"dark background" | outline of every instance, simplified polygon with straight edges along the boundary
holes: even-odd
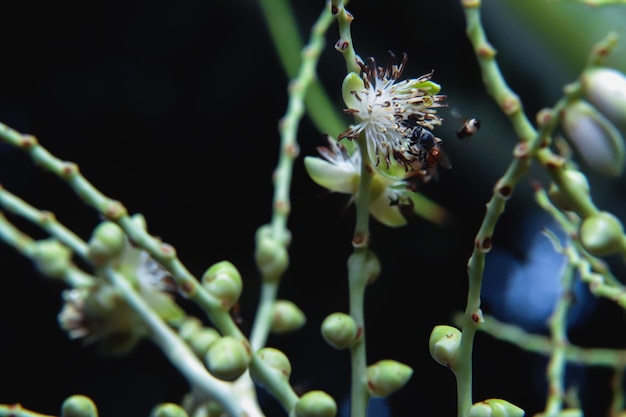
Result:
[[[79,163],[82,173],[106,195],[121,200],[132,213],[144,213],[150,231],[176,247],[180,258],[196,276],[215,262],[226,259],[236,264],[245,279],[241,313],[246,331],[253,318],[259,286],[253,258],[255,228],[271,220],[272,173],[278,152],[277,121],[285,114],[287,78],[273,50],[257,4],[252,1],[132,1],[4,2],[0,7],[2,60],[0,66],[0,121],[20,131],[33,134],[56,156]],[[453,119],[438,131],[454,167],[422,191],[449,210],[452,222],[440,227],[417,217],[402,229],[387,229],[372,220],[372,249],[380,255],[384,273],[366,294],[369,362],[389,357],[408,364],[416,371],[408,386],[388,399],[393,416],[456,415],[454,376],[429,358],[427,341],[432,328],[466,306],[466,263],[494,183],[508,165],[516,139],[508,123],[483,90],[478,69],[464,31],[464,18],[458,1],[354,2],[348,7],[356,17],[352,27],[357,53],[384,61],[388,49],[409,54],[407,77],[432,71],[458,113],[482,119],[482,131],[468,142],[458,142],[453,136],[461,121]],[[0,246],[0,403],[19,403],[38,412],[56,414],[65,397],[79,392],[93,397],[103,417],[145,416],[157,402],[180,400],[188,386],[155,347],[147,342],[125,358],[100,357],[94,348],[68,339],[57,325],[61,287],[40,277],[28,262],[5,246]],[[301,155],[296,162],[292,188],[290,265],[279,295],[295,301],[307,315],[307,325],[296,334],[270,337],[269,344],[287,352],[294,369],[291,381],[298,390],[324,389],[341,402],[349,388],[349,354],[328,348],[319,335],[319,323],[332,311],[347,311],[346,259],[350,253],[354,214],[346,196],[326,193],[303,173],[302,155],[312,155],[324,139],[306,117],[299,131]],[[532,17],[515,10],[516,2],[485,2],[485,26],[495,45],[506,78],[521,96],[529,116],[557,101],[563,84],[575,79],[591,46],[612,26],[604,13],[575,4],[550,5],[566,15],[559,36],[539,32]],[[525,408],[529,416],[543,408],[542,365],[536,356],[479,334],[475,344],[474,399],[503,397]],[[54,211],[60,220],[86,239],[99,218],[53,176],[37,170],[23,154],[0,144],[0,183],[38,208]],[[624,346],[622,310],[602,302],[572,338],[588,345]],[[541,172],[534,169],[519,185],[496,232],[495,246],[515,249],[521,219],[537,210],[529,200],[531,179],[549,184]],[[345,71],[343,58],[333,50],[338,28],[332,25],[317,73],[340,109],[340,87]],[[592,368],[582,397],[592,416],[605,413],[610,372]],[[623,206],[623,182],[590,174],[595,200],[601,207],[618,212]],[[320,11],[323,1],[293,1],[303,39]],[[281,415],[272,399],[263,400],[271,415]],[[40,231],[16,219],[34,237],[45,237]],[[609,322],[620,331],[602,332]]]

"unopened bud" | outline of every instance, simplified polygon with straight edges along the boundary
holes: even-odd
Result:
[[[564,178],[574,189],[579,190],[588,195],[590,188],[589,183],[585,175],[580,171],[572,169],[566,169],[564,172]],[[555,183],[551,183],[548,194],[552,203],[560,209],[566,211],[572,211],[573,209],[572,205],[570,204],[568,196],[563,194],[560,189]]]
[[[150,417],[188,417],[187,413],[180,405],[173,403],[164,403],[158,405],[153,409]]]
[[[365,274],[367,278],[367,283],[369,284],[373,283],[377,279],[380,274],[381,270],[381,264],[376,254],[371,251],[367,251],[365,263]]]
[[[53,238],[37,241],[34,252],[34,262],[39,271],[45,275],[54,278],[62,278],[65,274],[70,266],[72,254],[71,250],[62,244],[57,240]]]
[[[242,341],[230,336],[225,336],[210,344],[206,354],[205,359],[208,368],[213,375],[221,379],[231,381],[236,379],[246,371],[251,360],[251,354],[248,345]]]
[[[600,212],[584,219],[580,227],[579,236],[582,246],[591,254],[597,256],[606,256],[622,250],[623,234],[624,232],[622,224],[618,218],[608,212]]]
[[[242,291],[242,280],[239,272],[233,264],[227,261],[221,261],[210,267],[204,274],[202,278],[203,285],[208,292],[220,300],[223,308],[227,310],[231,308],[238,300]]]
[[[284,333],[294,331],[302,327],[306,322],[306,318],[302,310],[289,300],[276,300],[273,306],[273,311],[271,321],[271,331],[275,333]]]
[[[285,354],[281,351],[277,349],[269,347],[261,348],[257,353],[257,355],[261,360],[263,362],[272,369],[276,371],[280,377],[285,378],[286,380],[290,377],[292,369],[291,364],[289,360]]]
[[[626,76],[621,72],[612,68],[595,67],[585,71],[581,77],[585,93],[590,102],[610,120],[618,126],[622,128],[626,128]]]
[[[195,354],[199,357],[204,357],[210,345],[221,337],[219,333],[216,329],[209,327],[204,327],[201,321],[195,317],[187,317],[179,329],[179,333],[183,340],[187,342]]]
[[[273,238],[268,227],[263,226],[258,229],[256,236],[256,240],[255,259],[258,267],[262,275],[263,280],[267,282],[274,282],[279,280],[289,265],[289,257],[285,243],[280,242]]]
[[[526,412],[522,409],[505,400],[499,399],[488,399],[481,402],[476,403],[472,405],[468,414],[468,417],[523,417]]]
[[[95,228],[88,243],[88,256],[95,264],[100,265],[105,263],[119,256],[122,252],[126,243],[126,239],[123,231],[117,224],[108,221],[100,224]]]
[[[337,412],[337,405],[333,398],[325,392],[317,390],[306,392],[298,401],[295,407],[295,417],[334,417]]]
[[[61,409],[61,417],[98,417],[98,412],[95,403],[88,397],[83,395],[72,395],[63,402]]]
[[[404,386],[412,376],[413,372],[412,368],[407,365],[401,363],[393,360],[382,360],[372,365],[368,366],[367,371],[367,388],[370,395],[377,397],[386,397],[395,392]]]
[[[623,172],[626,155],[624,140],[620,132],[611,122],[588,103],[581,100],[578,100],[567,107],[564,112],[562,123],[564,132],[569,140],[574,146],[583,161],[593,169],[605,175],[613,177],[619,176]]]
[[[326,317],[322,323],[321,330],[322,335],[328,344],[337,349],[344,349],[350,347],[357,339],[359,335],[357,324],[352,317],[345,313],[335,312]]]
[[[461,339],[461,333],[457,328],[446,325],[436,325],[431,333],[429,341],[429,350],[432,357],[440,364],[453,370],[453,361],[457,354]]]

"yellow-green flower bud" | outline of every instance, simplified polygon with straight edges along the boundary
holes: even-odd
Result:
[[[199,357],[204,357],[209,347],[212,343],[220,338],[220,334],[216,329],[208,327],[204,327],[201,321],[195,317],[187,317],[182,325],[180,326],[179,331],[180,336],[186,341],[194,352]]]
[[[457,353],[461,339],[461,333],[457,328],[446,325],[436,325],[431,333],[429,341],[429,350],[432,357],[440,364],[453,370],[453,361]]]
[[[618,218],[608,212],[600,212],[584,219],[580,226],[579,235],[581,243],[586,250],[593,255],[598,256],[605,256],[621,251],[623,244],[623,234],[624,232],[622,224]]]
[[[522,409],[505,400],[499,399],[488,399],[481,402],[476,403],[472,405],[468,414],[468,417],[523,417],[526,412]]]
[[[292,369],[291,364],[289,360],[285,354],[281,351],[275,348],[267,347],[260,349],[257,353],[257,355],[261,360],[263,362],[278,373],[279,376],[285,378],[285,381],[289,379]]]
[[[342,86],[342,95],[344,102],[348,108],[358,108],[359,106],[358,100],[356,97],[355,93],[360,93],[365,87],[364,83],[362,79],[358,74],[352,72],[347,74],[343,81]]]
[[[352,317],[345,313],[335,312],[326,317],[322,323],[321,330],[322,335],[328,344],[337,349],[344,349],[350,347],[357,340],[360,335],[358,327]]]
[[[574,146],[583,161],[593,169],[605,175],[613,177],[619,176],[623,171],[626,158],[626,151],[623,138],[620,132],[611,122],[588,103],[579,99],[567,107],[563,114],[562,127],[568,139]]]
[[[565,181],[568,181],[576,189],[588,195],[590,188],[589,183],[585,175],[580,171],[572,169],[566,169],[564,172]],[[573,209],[567,196],[562,194],[561,190],[559,188],[555,183],[551,183],[548,194],[553,204],[562,210],[568,211],[572,211]]]
[[[103,264],[120,255],[124,249],[126,242],[126,238],[122,229],[115,223],[108,221],[100,224],[95,228],[88,243],[88,256],[95,264],[99,265]]]
[[[267,282],[275,282],[279,280],[289,265],[289,256],[287,251],[286,244],[278,241],[271,235],[269,228],[263,226],[258,229],[256,236],[255,260],[262,275],[263,280]]]
[[[61,409],[61,417],[97,417],[98,413],[96,405],[89,397],[82,395],[72,395],[63,402]]]
[[[364,270],[368,285],[372,283],[377,279],[380,274],[381,270],[381,264],[376,254],[371,251],[367,251]]]
[[[220,300],[223,308],[227,310],[231,308],[238,300],[242,291],[242,280],[239,272],[233,264],[227,261],[221,261],[210,267],[204,274],[202,278],[203,285],[208,292]]]
[[[152,411],[150,417],[188,417],[187,413],[180,405],[173,403],[164,403],[156,406]]]
[[[72,253],[71,250],[62,244],[57,240],[53,238],[37,241],[34,252],[34,262],[39,271],[45,275],[54,278],[62,278],[67,271],[70,265]]]
[[[337,406],[335,400],[325,392],[317,390],[306,392],[296,403],[294,417],[334,417],[337,412]]]
[[[412,376],[413,372],[412,368],[407,365],[401,363],[393,360],[382,360],[367,367],[367,388],[370,395],[377,397],[386,397],[395,392],[404,386]]]
[[[306,318],[302,310],[289,300],[276,300],[273,306],[270,330],[275,333],[284,333],[294,331],[302,327],[306,322]]]
[[[626,127],[626,76],[621,72],[615,69],[609,68],[596,67],[585,71],[581,77],[586,97],[611,121],[622,128]]]
[[[246,371],[251,360],[251,354],[249,346],[243,341],[230,336],[225,336],[210,344],[205,357],[205,361],[209,370],[216,377],[225,380],[231,381],[236,379]]]

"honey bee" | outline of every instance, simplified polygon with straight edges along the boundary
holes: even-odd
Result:
[[[457,131],[457,137],[460,141],[470,137],[478,131],[480,127],[480,121],[474,117],[470,119],[465,119],[463,125],[460,130]]]

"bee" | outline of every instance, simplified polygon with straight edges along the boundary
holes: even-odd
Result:
[[[457,131],[457,139],[462,140],[468,138],[474,134],[479,130],[480,126],[480,121],[474,117],[470,119],[465,119],[463,125],[460,130]]]
[[[449,158],[440,145],[442,141],[428,130],[420,126],[415,126],[412,131],[410,137],[411,144],[417,148],[420,153],[416,156],[420,156],[427,169],[435,168],[437,165],[447,169],[451,169],[451,164]]]

